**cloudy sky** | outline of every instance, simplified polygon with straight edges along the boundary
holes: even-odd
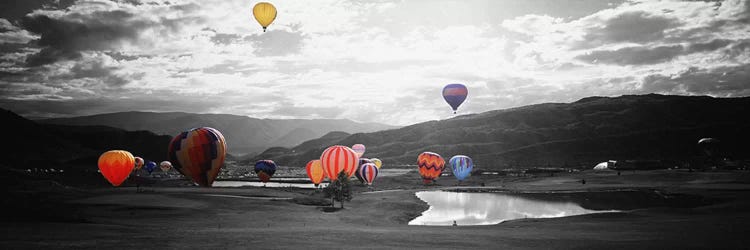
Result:
[[[545,102],[569,102],[588,96],[613,96],[652,93],[730,97],[750,95],[750,3],[746,0],[704,1],[511,0],[358,0],[272,1],[280,13],[265,34],[251,15],[255,1],[107,0],[13,0],[0,3],[0,106],[28,117],[62,117],[122,111],[182,111],[200,113],[228,113],[263,118],[344,118],[362,122],[375,122],[402,125],[454,116],[440,95],[443,85],[463,82],[469,89],[469,98],[459,109],[459,115]]]

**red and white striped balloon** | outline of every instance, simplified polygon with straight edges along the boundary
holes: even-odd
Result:
[[[345,171],[349,177],[353,176],[358,167],[359,159],[356,153],[349,147],[339,145],[335,145],[327,148],[322,154],[320,158],[323,168],[326,174],[332,181],[337,179],[340,172]]]

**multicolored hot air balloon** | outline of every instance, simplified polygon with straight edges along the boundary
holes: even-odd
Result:
[[[362,177],[364,181],[368,186],[372,185],[372,183],[377,176],[379,171],[379,170],[375,165],[374,163],[366,163],[362,165],[361,165],[358,171],[360,176],[362,176]]]
[[[202,127],[193,129],[181,133],[175,137],[170,143],[168,151],[168,157],[174,168],[184,175],[191,178],[196,183],[205,187],[210,187],[218,175],[226,157],[226,143],[224,137],[218,130],[208,127]]]
[[[140,170],[143,166],[145,162],[144,162],[143,158],[139,157],[134,157],[135,163],[135,170]]]
[[[172,168],[172,164],[168,161],[162,161],[160,164],[160,170],[161,168],[162,172],[166,172],[170,170]]]
[[[445,165],[445,161],[439,154],[431,152],[422,152],[418,157],[418,164],[419,172],[423,179],[424,184],[429,184],[436,180],[441,174],[444,169]]]
[[[468,94],[468,89],[462,84],[455,83],[457,84],[449,84],[445,86],[442,92],[443,96],[445,100],[452,108],[455,114],[458,108],[465,100]]]
[[[349,147],[339,145],[335,145],[327,148],[322,154],[320,159],[324,170],[329,179],[333,181],[337,179],[339,173],[343,171],[347,173],[349,178],[350,177],[355,174],[358,165],[359,159],[356,153]]]
[[[144,166],[145,170],[149,173],[152,173],[154,169],[155,169],[157,165],[156,163],[152,161],[148,161]]]
[[[362,165],[369,163],[373,163],[370,159],[366,158],[360,158],[359,161],[357,169],[357,171],[355,171],[355,176],[360,182],[364,184],[365,182],[364,178],[360,174],[359,168],[360,169]]]
[[[354,144],[351,149],[355,151],[358,157],[362,157],[362,156],[365,152],[366,147],[362,144]]]
[[[261,181],[265,183],[268,182],[275,172],[277,167],[277,166],[274,161],[270,160],[260,160],[255,163],[254,171],[258,176]]]
[[[380,159],[376,158],[372,158],[371,161],[375,164],[378,169],[380,169],[382,165],[382,161]]]
[[[253,13],[254,17],[258,23],[262,26],[264,33],[267,27],[275,20],[277,14],[277,10],[271,3],[265,2],[258,2],[253,8]]]
[[[317,187],[322,182],[325,177],[325,173],[322,166],[321,162],[318,158],[317,160],[312,160],[307,163],[306,167],[306,171],[308,176],[313,184]]]
[[[449,161],[449,165],[451,166],[453,174],[459,182],[464,180],[466,177],[470,176],[473,168],[473,162],[471,158],[467,156],[461,155],[457,155],[452,157]]]
[[[129,176],[135,165],[135,160],[133,156],[130,152],[122,150],[113,150],[103,153],[98,160],[98,167],[102,175],[114,186],[120,186]]]

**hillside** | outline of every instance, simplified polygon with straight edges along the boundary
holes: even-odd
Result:
[[[260,119],[243,116],[220,114],[197,114],[177,112],[160,113],[148,112],[122,112],[69,118],[60,118],[40,120],[41,123],[67,125],[100,125],[119,128],[131,131],[146,130],[159,134],[172,136],[191,128],[206,126],[215,128],[222,132],[227,141],[229,153],[237,155],[250,154],[254,155],[270,147],[292,147],[305,141],[320,137],[331,131],[344,131],[349,133],[362,132],[372,132],[387,129],[396,128],[388,125],[371,123],[359,123],[348,120],[338,119]]]
[[[356,143],[363,143],[368,147],[364,157],[382,159],[386,165],[414,165],[418,154],[425,151],[437,152],[447,159],[457,153],[471,156],[479,168],[493,169],[540,167],[591,167],[599,162],[609,160],[664,160],[686,165],[702,155],[696,144],[700,138],[713,137],[721,139],[723,152],[726,157],[742,159],[750,158],[746,144],[750,137],[750,98],[714,98],[702,96],[668,96],[651,94],[638,96],[604,97],[588,97],[572,103],[548,103],[460,116],[448,120],[426,122],[392,130],[369,133],[357,133],[344,137],[330,138],[319,143],[305,143],[290,149],[284,150],[277,148],[252,159],[272,159],[281,165],[300,166],[319,155],[327,146],[337,144],[350,146]]]

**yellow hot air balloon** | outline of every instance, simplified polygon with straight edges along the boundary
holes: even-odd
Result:
[[[380,159],[376,158],[372,158],[371,161],[375,164],[378,169],[380,169],[382,165],[382,161]]]
[[[262,26],[264,33],[267,27],[275,20],[277,13],[276,8],[271,4],[267,2],[259,2],[254,6],[253,10],[253,14],[258,23]]]

